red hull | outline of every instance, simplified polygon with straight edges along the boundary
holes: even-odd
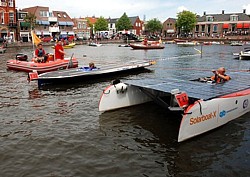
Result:
[[[49,72],[51,71],[55,71],[61,69],[66,69],[69,64],[69,59],[59,60],[53,61],[46,63],[38,63],[23,61],[16,60],[12,59],[7,61],[7,68],[11,70],[21,71],[26,72],[31,72],[35,70],[39,73]],[[73,68],[78,67],[78,61],[74,58],[72,60],[73,64]]]

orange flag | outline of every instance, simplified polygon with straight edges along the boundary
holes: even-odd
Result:
[[[35,31],[31,31],[32,39],[33,44],[37,45],[36,46],[40,43],[42,42],[40,38],[33,32]]]

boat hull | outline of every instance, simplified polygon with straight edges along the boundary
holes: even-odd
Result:
[[[54,71],[67,68],[69,65],[70,60],[68,57],[68,59],[52,61],[53,62],[43,63],[39,63],[23,61],[15,60],[8,60],[7,63],[7,68],[11,70],[13,70],[27,72],[37,71],[38,73],[42,73],[47,72]],[[72,59],[73,65],[72,67],[74,68],[78,66],[78,61],[74,58]]]
[[[163,49],[166,47],[160,44],[145,45],[141,44],[130,44],[130,48],[131,47],[134,49],[141,49],[145,50],[156,49]]]
[[[145,70],[145,67],[152,66],[150,65],[154,64],[153,62],[145,61],[141,62],[137,62],[129,64],[121,65],[108,66],[104,66],[100,68],[92,69],[94,70],[85,69],[83,69],[88,67],[74,69],[58,71],[47,73],[42,74],[38,76],[38,87],[41,88],[47,85],[65,84],[69,84],[79,82],[83,82],[91,80],[94,80],[107,77],[110,76],[114,77],[118,74],[127,74]]]
[[[250,111],[250,103],[249,105],[250,97],[250,89],[244,91],[235,93],[230,96],[225,96],[206,101],[200,101],[202,100],[197,101],[194,105],[190,105],[188,109],[186,110],[181,123],[179,131],[178,142],[180,142],[201,134],[221,126],[227,123],[232,120],[237,118],[245,114]]]
[[[167,107],[169,111],[179,111],[180,115],[182,115],[182,120],[180,126],[178,138],[178,142],[181,142],[214,129],[223,125],[234,119],[235,119],[249,112],[250,112],[250,89],[248,89],[241,91],[236,92],[208,100],[198,100],[191,104],[185,109],[181,111],[183,109],[171,109],[171,107]],[[158,101],[161,105],[159,97],[169,97],[169,93],[164,93],[154,90],[147,88],[149,86],[143,87],[134,86],[132,85],[123,83],[119,83],[119,86],[113,85],[108,86],[103,92],[100,99],[99,104],[99,111],[108,111],[117,109],[136,105],[141,104],[152,101]]]

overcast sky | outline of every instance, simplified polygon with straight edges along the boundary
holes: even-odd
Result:
[[[221,13],[222,10],[225,10],[225,13],[241,13],[245,9],[247,10],[247,14],[250,14],[250,0],[186,0],[16,0],[16,4],[17,8],[21,9],[27,7],[38,6],[42,6],[49,7],[51,12],[52,10],[66,11],[71,18],[78,17],[94,16],[98,17],[102,16],[105,18],[111,17],[112,18],[120,18],[125,11],[128,16],[139,16],[142,21],[145,15],[147,21],[151,19],[156,18],[163,22],[168,18],[171,17],[175,18],[177,13],[183,10],[188,10],[193,12],[201,16],[205,10],[207,14]]]

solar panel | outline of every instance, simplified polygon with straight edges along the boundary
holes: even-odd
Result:
[[[134,86],[146,88],[164,92],[169,93],[171,93],[171,90],[176,89],[187,92],[188,96],[192,98],[206,100],[224,95],[232,93],[250,88],[250,72],[240,72],[236,73],[229,73],[230,77],[233,78],[229,81],[221,84],[212,84],[204,83],[196,81],[190,81],[191,79],[187,80],[183,80],[179,78],[154,79],[136,80],[130,80],[126,81],[126,83]]]

